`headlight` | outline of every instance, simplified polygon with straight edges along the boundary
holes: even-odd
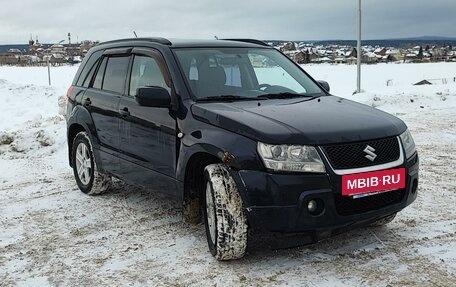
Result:
[[[411,157],[415,152],[416,151],[415,147],[415,143],[413,139],[411,134],[408,129],[404,132],[404,133],[400,135],[400,138],[405,151],[406,157],[407,159]]]
[[[325,173],[325,167],[320,157],[315,148],[311,146],[289,145],[271,145],[262,143],[258,143],[257,149],[266,167],[266,168],[278,171],[304,172]]]

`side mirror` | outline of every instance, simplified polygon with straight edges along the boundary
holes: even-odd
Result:
[[[323,87],[327,92],[330,92],[330,87],[328,83],[329,82],[323,81],[318,81],[318,82],[322,88]]]
[[[151,107],[167,108],[171,107],[171,97],[168,91],[161,87],[153,86],[148,87],[143,87],[137,88],[136,93],[135,100],[140,106]]]

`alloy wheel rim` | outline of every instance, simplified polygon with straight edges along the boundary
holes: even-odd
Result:
[[[90,157],[89,150],[86,144],[80,142],[76,150],[76,169],[78,176],[79,179],[83,185],[88,185],[90,181],[91,177],[92,163]]]
[[[215,245],[216,242],[215,237],[216,232],[215,213],[215,207],[212,194],[211,186],[209,182],[208,181],[206,188],[206,208],[207,220],[210,237],[214,245]]]

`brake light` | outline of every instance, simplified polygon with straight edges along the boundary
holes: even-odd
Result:
[[[69,100],[70,101],[74,86],[70,86],[67,91],[66,97],[66,101],[68,105]]]

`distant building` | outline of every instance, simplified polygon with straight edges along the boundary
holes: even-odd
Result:
[[[55,44],[50,47],[50,53],[53,54],[65,54],[65,47],[63,45],[59,44]]]
[[[381,57],[385,56],[388,50],[386,48],[380,47],[382,48],[376,48],[374,51],[375,54],[379,56],[383,56]]]
[[[0,54],[0,65],[18,65],[19,63],[19,56],[16,55],[11,53],[3,53],[5,54]]]
[[[43,54],[44,50],[41,43],[39,43],[38,38],[37,36],[36,41],[34,41],[31,37],[29,41],[28,53],[31,55]]]
[[[90,49],[100,43],[98,42],[100,41],[92,41],[86,40],[82,42],[79,47],[82,55],[85,55]]]
[[[55,66],[56,65],[61,65],[67,62],[67,59],[63,54],[59,53],[54,53],[56,54],[51,54],[50,59],[50,63]]]

